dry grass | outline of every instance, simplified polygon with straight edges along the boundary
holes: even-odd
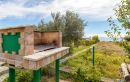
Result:
[[[117,54],[120,55],[127,55],[127,54],[124,49],[125,48],[123,48],[116,44],[111,42],[99,42],[98,44],[97,42],[96,51],[106,54],[107,55]]]

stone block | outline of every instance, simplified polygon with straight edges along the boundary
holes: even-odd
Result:
[[[24,67],[23,66],[23,62],[21,61],[19,61],[15,60],[15,67],[20,68]]]
[[[7,59],[7,63],[10,64],[15,65],[15,60]]]
[[[43,60],[40,60],[36,62],[37,65],[36,66],[37,68],[41,68],[41,67],[43,64]]]
[[[26,45],[25,48],[25,55],[30,55],[34,53],[34,46],[32,45]]]
[[[1,37],[0,39],[0,43],[1,45],[3,41]]]
[[[32,61],[29,61],[29,69],[36,69],[37,67],[36,62]]]
[[[24,39],[23,38],[19,38],[19,44],[23,45],[24,43]]]
[[[30,68],[29,67],[29,60],[23,60],[23,67],[26,69]]]
[[[11,35],[15,35],[17,33],[15,32],[11,32]]]
[[[0,61],[5,62],[7,62],[7,59],[3,57],[0,57]]]

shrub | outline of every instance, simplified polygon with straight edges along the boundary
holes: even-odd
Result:
[[[98,35],[96,35],[92,37],[92,41],[93,40],[96,42],[94,43],[100,42]]]
[[[20,72],[20,70],[16,70],[16,82],[24,82],[22,81],[27,82],[32,82],[33,77],[32,76],[32,71],[25,71],[21,70]],[[8,78],[4,80],[4,82],[8,82],[8,79],[10,78]]]
[[[74,82],[100,82],[100,78],[102,74],[100,73],[98,69],[93,67],[94,66],[91,66],[87,67],[79,67],[75,73],[73,73],[74,78],[73,76],[74,79]]]
[[[124,39],[126,41],[130,41],[130,36],[125,36]]]

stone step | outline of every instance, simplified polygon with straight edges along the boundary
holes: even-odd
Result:
[[[4,66],[6,63],[1,61],[0,62],[0,66]]]
[[[0,66],[0,76],[2,76],[4,74],[8,73],[8,67],[4,66]]]
[[[1,75],[0,78],[0,82],[3,82],[5,78],[6,79],[8,76],[7,72],[6,74]]]

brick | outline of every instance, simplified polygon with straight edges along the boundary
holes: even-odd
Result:
[[[6,53],[3,53],[4,57],[8,59],[10,58],[8,54],[9,53],[4,52]]]
[[[19,54],[17,55],[24,56],[25,54],[25,50],[24,49],[20,49],[19,52]]]
[[[16,55],[16,52],[14,51],[12,51],[12,55]]]
[[[8,59],[14,60],[15,56],[14,58],[14,55],[10,54],[12,55],[8,55]]]
[[[36,69],[36,62],[30,61],[29,62],[29,69]]]
[[[62,57],[61,54],[62,53],[58,53],[57,55],[56,53],[57,59],[58,59]]]
[[[44,58],[43,62],[44,60],[44,65],[48,65],[50,62],[50,57],[48,57]]]
[[[15,67],[22,68],[23,64],[22,61],[19,61],[15,60]]]
[[[26,45],[25,50],[25,55],[30,55],[34,53],[34,46],[32,45],[28,45],[30,46]]]
[[[0,57],[0,61],[7,62],[7,59],[3,57]]]
[[[27,60],[23,60],[23,67],[27,69],[29,68],[29,61]]]
[[[10,59],[7,59],[7,63],[10,64],[15,65],[15,61]]]
[[[24,39],[23,38],[19,38],[19,44],[23,45],[24,43]]]
[[[34,31],[34,28],[31,26],[26,26],[25,31],[26,32],[30,33]]]
[[[37,66],[36,64],[37,68],[41,68],[43,64],[43,60],[39,60],[38,62],[37,60]]]
[[[0,54],[0,57],[4,57],[3,54]]]
[[[50,57],[53,62],[55,59],[55,57],[53,55]]]
[[[2,33],[0,33],[0,38],[2,38]]]
[[[0,42],[0,46],[2,49],[2,44]]]
[[[3,41],[2,38],[0,38],[0,45]]]
[[[0,45],[0,53],[3,53],[2,47]]]
[[[24,39],[25,37],[25,33],[24,32],[20,32],[20,38]]]
[[[24,56],[17,55],[13,55],[15,60],[20,61],[22,61],[23,57]]]
[[[4,32],[4,35],[8,35],[8,32]]]
[[[11,32],[11,35],[15,35],[17,33],[15,32]]]
[[[32,33],[26,33],[26,34],[25,38],[26,36],[25,40],[26,40],[25,44],[28,45],[34,45],[34,34]]]

